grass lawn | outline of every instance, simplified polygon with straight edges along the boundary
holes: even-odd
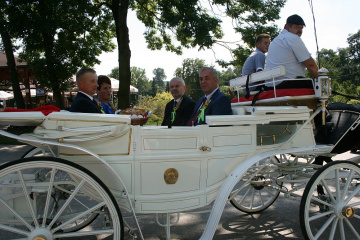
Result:
[[[29,133],[33,132],[34,128],[35,127],[23,127],[13,126],[10,126],[6,127],[0,128],[2,130],[4,130],[10,133],[12,133],[18,135],[25,133]],[[26,145],[14,139],[6,137],[2,135],[0,135],[0,144],[11,145]]]

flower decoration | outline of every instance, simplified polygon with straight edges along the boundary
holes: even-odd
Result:
[[[102,114],[103,113],[104,115],[103,107],[100,101],[98,102],[97,103],[99,108]]]

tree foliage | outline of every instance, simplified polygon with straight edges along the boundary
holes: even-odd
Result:
[[[139,92],[137,93],[144,96],[152,94],[151,93],[151,83],[150,83],[148,78],[147,78],[145,69],[140,68],[136,67],[131,67],[131,85],[135,86],[138,90]]]
[[[65,90],[71,77],[81,67],[90,66],[100,62],[96,58],[103,51],[111,51],[115,47],[111,40],[114,36],[114,29],[112,23],[112,17],[106,8],[100,8],[90,0],[81,0],[77,1],[67,0],[48,1],[42,0],[36,1],[14,0],[10,8],[9,21],[16,30],[22,42],[22,51],[19,56],[29,64],[37,81],[43,86],[47,87],[53,91],[57,105],[62,108],[63,104],[61,92]]]
[[[182,63],[182,66],[176,69],[175,72],[175,76],[183,78],[186,84],[186,91],[185,93],[195,101],[197,101],[203,94],[199,84],[199,70],[204,67],[205,67],[205,61],[201,59],[195,58],[197,59],[193,59],[187,58],[189,59],[184,59]]]
[[[14,99],[16,103],[18,108],[26,108],[25,103],[20,88],[18,75],[16,67],[16,63],[14,59],[14,53],[16,50],[16,46],[14,46],[13,41],[17,33],[10,22],[9,22],[10,6],[9,2],[3,0],[0,4],[0,35],[7,60],[7,64],[10,70],[11,80],[14,95]]]
[[[164,92],[166,87],[164,80],[166,80],[166,77],[165,72],[163,68],[157,68],[153,70],[153,72],[154,76],[151,82],[152,90],[152,95],[154,96],[158,93]]]
[[[340,48],[336,51],[327,49],[322,49],[319,54],[321,67],[324,67],[329,70],[329,76],[332,80],[332,89],[337,92],[341,93],[345,95],[354,96],[359,96],[360,74],[360,53],[359,55],[360,47],[360,30],[354,34],[350,34],[347,40],[349,46],[345,48]],[[351,98],[338,95],[333,95],[330,99],[330,101],[335,102],[348,102],[355,103],[359,104],[360,102],[351,99]]]
[[[138,0],[134,1],[124,0],[97,0],[108,6],[112,11],[116,26],[116,32],[118,44],[119,62],[119,74],[121,82],[119,92],[119,108],[128,107],[129,103],[130,71],[130,61],[131,53],[129,45],[129,35],[126,20],[129,8],[136,12],[138,19],[144,24],[146,28],[144,36],[149,48],[153,50],[158,50],[165,48],[166,50],[181,54],[183,47],[188,48],[197,48],[201,49],[210,48],[217,43],[222,44],[221,39],[223,35],[220,16],[224,15],[234,20],[234,29],[242,34],[242,40],[250,45],[253,44],[254,36],[259,33],[272,33],[276,32],[276,26],[267,24],[279,18],[280,9],[284,6],[285,0],[215,0],[207,2],[196,0],[178,1],[180,0]],[[240,65],[235,59],[233,62],[227,63],[223,61],[221,63],[225,65],[231,64]]]
[[[161,93],[157,93],[156,96],[146,96],[141,99],[138,104],[138,107],[144,109],[151,111],[152,111],[151,117],[146,124],[151,125],[160,125],[163,119],[164,115],[165,107],[168,102],[173,99],[172,95],[168,92],[163,92]]]

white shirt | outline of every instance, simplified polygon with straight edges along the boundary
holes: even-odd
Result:
[[[281,33],[271,42],[267,56],[265,69],[273,68],[282,65],[285,67],[285,76],[276,79],[288,79],[295,78],[299,76],[305,76],[305,66],[302,62],[310,58],[311,56],[305,45],[299,36],[290,32],[285,29],[283,29]],[[272,80],[266,80],[266,86],[272,86]],[[275,84],[277,85],[281,82],[279,81]]]

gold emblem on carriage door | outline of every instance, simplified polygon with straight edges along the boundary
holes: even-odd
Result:
[[[177,182],[179,174],[178,175],[178,171],[174,168],[171,168],[167,169],[164,173],[164,179],[167,184],[175,184]]]

